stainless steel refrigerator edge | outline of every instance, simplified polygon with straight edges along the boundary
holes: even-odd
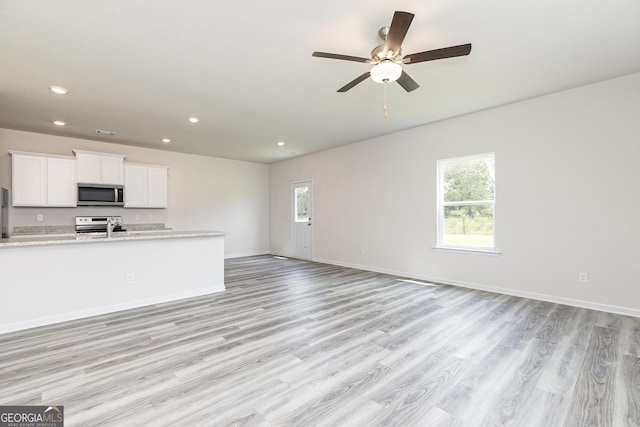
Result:
[[[8,218],[9,200],[9,194],[8,190],[4,188],[0,188],[0,214],[1,236],[3,238],[8,238],[9,236]]]

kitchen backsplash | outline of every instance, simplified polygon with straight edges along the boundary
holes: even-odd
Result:
[[[45,225],[43,226],[15,226],[13,229],[12,236],[39,235],[62,234],[75,234],[75,226],[61,225]],[[124,224],[123,227],[128,231],[158,231],[169,230],[164,223],[148,223],[146,224]]]

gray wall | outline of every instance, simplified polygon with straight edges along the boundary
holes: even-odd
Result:
[[[640,315],[640,264],[638,260],[640,236],[640,193],[638,189],[640,182],[640,73],[440,122],[271,165],[271,250],[282,255],[291,254],[291,182],[312,178],[314,210],[313,259],[460,285]],[[436,160],[486,152],[496,152],[496,243],[502,255],[492,256],[436,250]],[[589,284],[578,283],[578,272],[589,272]]]

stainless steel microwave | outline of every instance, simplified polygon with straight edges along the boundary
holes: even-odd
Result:
[[[78,184],[78,195],[77,206],[124,206],[124,187],[120,185],[82,184]]]

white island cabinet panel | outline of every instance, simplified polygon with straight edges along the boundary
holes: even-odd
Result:
[[[124,185],[124,155],[84,151],[80,150],[73,150],[77,159],[77,176],[78,182],[86,184],[103,184]]]
[[[75,158],[66,156],[56,156],[34,153],[11,151],[12,159],[12,176],[13,206],[62,207],[75,207],[77,203],[77,187]]]
[[[52,237],[39,242],[34,239],[0,239],[0,268],[3,273],[2,282],[9,297],[0,298],[0,334],[40,326],[112,312],[215,293],[224,291],[224,232],[170,232],[166,233],[130,235],[119,238],[79,239],[72,237]],[[24,268],[33,264],[38,268]]]
[[[167,199],[167,172],[168,168],[165,166],[152,165],[129,163],[125,163],[125,208],[165,208],[168,206]]]

